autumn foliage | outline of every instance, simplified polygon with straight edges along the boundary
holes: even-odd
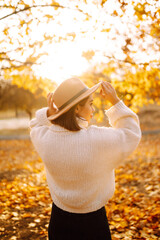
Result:
[[[160,15],[159,0],[148,1],[134,0],[133,1],[115,0],[116,4],[112,4],[109,0],[94,1],[88,0],[77,1],[43,0],[38,4],[36,0],[26,1],[3,0],[0,4],[0,28],[1,32],[0,47],[0,65],[1,69],[0,82],[0,110],[13,109],[22,109],[32,116],[32,111],[45,104],[48,91],[54,91],[57,85],[58,74],[55,70],[60,69],[60,73],[72,66],[71,71],[76,67],[81,68],[81,60],[85,60],[86,65],[92,66],[89,71],[76,75],[90,88],[100,80],[110,81],[119,96],[127,106],[137,113],[142,106],[156,103],[160,106],[160,71],[159,67],[160,63],[159,53],[160,47]],[[41,239],[47,239],[47,231],[52,202],[47,183],[43,163],[36,152],[30,140],[1,140],[0,148],[0,239],[4,240]],[[114,195],[106,205],[106,209],[113,240],[121,239],[126,240],[134,239],[147,240],[159,239],[160,233],[159,217],[160,209],[159,175],[160,163],[160,134],[144,136],[135,152],[130,156],[122,166],[115,170],[116,176],[116,190]],[[99,97],[99,93],[95,91],[93,104],[95,108],[94,118],[98,123],[102,123],[104,119],[104,109],[111,105]],[[46,72],[52,70],[51,78],[38,76],[35,73]],[[74,49],[82,51],[78,55],[74,54]],[[70,47],[70,55],[64,51]],[[64,50],[58,52],[58,46]],[[55,65],[60,60],[61,65]],[[159,118],[158,113],[155,122]]]
[[[110,77],[110,81],[120,97],[136,114],[143,105],[156,103],[160,105],[160,100],[159,96],[160,88],[160,69],[159,71],[160,60],[158,55],[160,47],[160,14],[159,1],[154,0],[150,1],[130,1],[120,0],[108,1],[104,0],[96,1],[75,1],[67,0],[63,3],[59,0],[43,1],[38,4],[36,0],[26,1],[3,0],[0,4],[0,28],[2,35],[2,39],[0,42],[0,64],[1,68],[0,87],[0,107],[5,108],[4,103],[6,99],[6,91],[3,91],[2,81],[8,81],[20,88],[24,88],[24,91],[30,91],[30,95],[34,94],[37,101],[37,97],[46,97],[47,93],[54,90],[59,79],[57,69],[59,69],[59,74],[67,78],[66,73],[70,75],[78,75],[90,88],[100,80],[108,81],[108,77]],[[32,115],[30,109],[34,107],[29,102],[36,103],[33,95],[31,102],[25,101],[20,107],[22,93],[13,95],[12,101],[16,108],[22,109]],[[99,122],[102,122],[104,117],[102,109],[106,103],[100,101],[98,95],[93,103],[96,109],[95,119]],[[81,67],[82,59],[90,67],[91,71],[87,70],[86,74]],[[71,73],[74,68],[82,72]],[[50,72],[50,81],[46,75]],[[80,52],[73,54],[78,48]],[[14,106],[7,105],[9,109]]]

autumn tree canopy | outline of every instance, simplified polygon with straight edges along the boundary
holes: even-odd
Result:
[[[85,0],[81,1],[75,0],[56,1],[48,0],[41,1],[29,0],[18,1],[8,0],[2,0],[0,4],[0,29],[2,33],[0,41],[0,55],[1,79],[14,78],[15,75],[34,75],[34,72],[47,74],[48,68],[48,64],[53,72],[52,81],[56,81],[57,62],[62,73],[69,61],[71,67],[68,71],[73,70],[76,66],[78,70],[86,65],[92,68],[91,72],[97,73],[101,73],[105,76],[110,76],[113,84],[124,96],[124,100],[129,102],[135,111],[137,105],[139,106],[147,103],[147,101],[155,101],[159,102],[158,92],[160,88],[160,57],[159,53],[160,47],[160,1],[152,0],[143,1],[139,0],[128,1],[122,0],[109,0],[105,1]],[[86,61],[83,66],[77,61],[77,56]],[[69,52],[63,52],[64,46],[70,48]],[[72,54],[79,50],[80,56]]]

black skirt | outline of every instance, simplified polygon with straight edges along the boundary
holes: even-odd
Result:
[[[52,205],[52,209],[51,216],[48,229],[48,234],[49,240],[111,240],[111,236],[108,221],[107,219],[105,207],[103,207],[98,210],[92,212],[86,213],[73,213],[62,210],[53,203]]]

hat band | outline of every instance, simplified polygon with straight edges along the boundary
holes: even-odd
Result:
[[[86,87],[83,89],[73,97],[65,103],[60,107],[57,109],[61,110],[69,104],[83,93],[87,91],[89,88]]]

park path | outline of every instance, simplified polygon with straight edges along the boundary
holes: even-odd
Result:
[[[10,119],[1,119],[0,122],[0,130],[7,129],[11,129],[24,128],[28,128],[29,124],[29,120],[30,122],[29,118],[14,118]]]
[[[30,118],[13,118],[11,119],[4,119],[0,120],[0,131],[4,130],[5,129],[9,129],[13,130],[20,129],[28,129],[29,125]],[[4,140],[19,139],[30,139],[30,138],[29,134],[16,134],[6,135],[0,134],[0,140]],[[156,129],[154,130],[142,130],[142,135],[152,134],[156,134],[160,133],[160,129]]]

